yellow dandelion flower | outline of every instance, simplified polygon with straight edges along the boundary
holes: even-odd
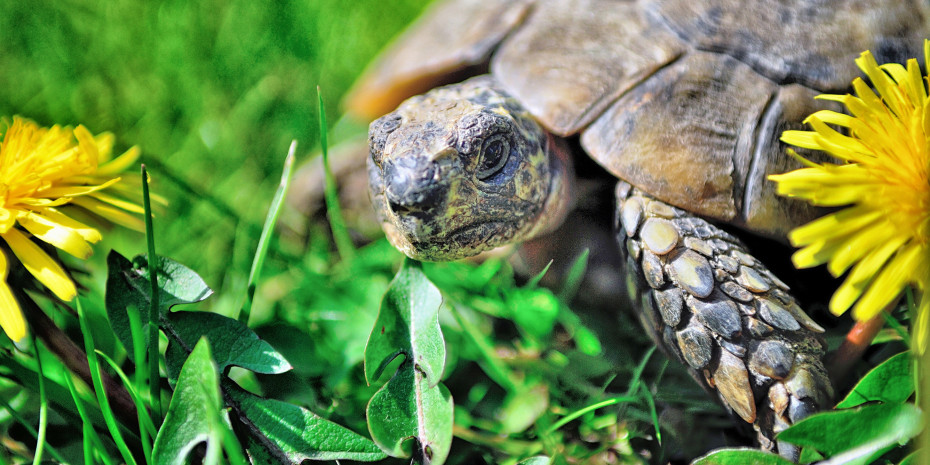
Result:
[[[904,288],[912,285],[921,291],[915,333],[919,349],[923,351],[930,315],[930,100],[927,88],[928,71],[922,74],[917,61],[911,58],[905,66],[896,63],[879,65],[868,50],[855,61],[874,86],[874,91],[860,77],[851,82],[856,95],[823,95],[818,98],[840,102],[847,108],[849,115],[826,110],[813,113],[805,121],[813,131],[784,131],[782,141],[799,147],[826,152],[844,162],[818,164],[799,157],[806,167],[786,174],[770,176],[778,185],[779,194],[805,199],[816,205],[844,208],[792,231],[788,236],[793,245],[801,248],[792,258],[798,268],[826,265],[834,277],[849,273],[830,301],[830,311],[838,315],[853,307],[853,317],[860,321],[872,318],[897,299]],[[925,62],[930,64],[930,42],[924,41]],[[845,128],[844,133],[833,128]]]
[[[132,195],[125,183],[119,183],[118,173],[135,162],[139,156],[138,148],[133,147],[118,157],[112,158],[113,135],[109,134],[93,136],[84,126],[43,128],[26,119],[16,117],[0,121],[0,239],[0,326],[11,340],[19,342],[26,334],[26,327],[22,312],[7,282],[12,258],[21,263],[26,270],[60,299],[68,301],[76,296],[76,286],[66,271],[38,245],[37,241],[45,242],[78,258],[87,258],[92,252],[89,244],[101,240],[100,231],[69,216],[76,207],[107,220],[138,230],[144,229],[141,219],[133,214],[143,213],[140,206],[121,199]]]

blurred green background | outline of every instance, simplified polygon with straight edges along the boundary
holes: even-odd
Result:
[[[280,175],[282,163],[291,139],[299,141],[298,163],[318,148],[319,133],[316,86],[321,87],[330,123],[338,120],[340,98],[378,50],[421,10],[426,0],[315,0],[268,2],[246,0],[168,1],[132,1],[63,0],[59,1],[0,1],[0,115],[20,114],[43,124],[85,125],[94,133],[109,131],[117,135],[118,151],[138,144],[156,184],[156,190],[167,197],[171,206],[156,219],[157,249],[198,271],[217,291],[245,281],[259,230]],[[99,248],[91,273],[101,264],[107,246],[130,256],[143,251],[142,235],[113,239]]]

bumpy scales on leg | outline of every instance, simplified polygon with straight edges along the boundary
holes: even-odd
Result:
[[[762,447],[792,458],[798,456],[795,446],[774,440],[776,434],[804,417],[830,406],[833,393],[822,359],[825,348],[818,335],[824,330],[806,315],[788,292],[788,287],[752,256],[736,238],[704,220],[656,199],[621,181],[617,187],[618,240],[627,257],[627,276],[630,296],[641,309],[640,318],[656,343],[671,356],[690,366],[694,378],[707,389],[718,394],[724,405],[755,428]]]

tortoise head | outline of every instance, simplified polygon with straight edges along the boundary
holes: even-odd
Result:
[[[571,168],[566,152],[529,115],[514,99],[496,88],[491,77],[483,76],[463,83],[434,90],[406,101],[395,111],[372,122],[369,133],[370,155],[368,165],[372,201],[387,236],[392,244],[411,258],[430,261],[451,260],[474,255],[497,246],[524,240],[556,226],[561,222],[569,206],[569,172]]]

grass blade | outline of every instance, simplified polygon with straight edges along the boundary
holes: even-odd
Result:
[[[656,435],[656,440],[660,446],[662,443],[662,439],[658,417],[654,399],[651,393],[644,383],[640,385],[642,395],[649,407],[649,411]]]
[[[561,290],[559,291],[558,296],[563,302],[570,302],[572,298],[576,295],[583,279],[587,267],[590,251],[587,247],[577,258],[573,263],[566,276]]]
[[[82,401],[75,387],[70,375],[64,377],[65,382],[70,392],[79,416],[82,421],[83,443],[85,464],[89,465],[94,463],[92,458],[95,450],[99,452],[97,455],[101,458],[105,465],[114,465],[114,463],[106,453],[99,436],[93,426],[93,423],[87,414]]]
[[[139,413],[140,421],[140,433],[148,433],[152,438],[156,435],[157,431],[151,418],[146,412],[145,407],[137,390],[130,384],[129,379],[114,360],[101,351],[97,350],[96,353],[104,359],[122,381],[134,402]],[[146,458],[151,458],[150,449],[146,454]],[[146,436],[146,434],[140,434],[140,438]]]
[[[139,398],[137,389],[143,389],[145,385],[146,367],[145,347],[142,343],[142,326],[139,313],[135,311],[128,311],[127,315],[133,342],[134,360],[138,361],[135,372],[135,386],[131,384],[120,369],[114,364],[110,358],[101,353],[121,378],[126,389],[136,406],[139,423],[139,434],[144,456],[147,462],[151,464],[151,441],[157,433],[145,407]],[[152,426],[151,434],[145,434],[146,419]]]
[[[633,372],[629,386],[626,395],[634,395],[638,390],[641,382],[641,377],[649,360],[657,348],[654,346],[647,350],[640,363]]]
[[[448,306],[450,313],[461,328],[466,339],[473,343],[481,356],[484,363],[479,363],[479,365],[488,377],[500,386],[509,392],[514,392],[518,390],[522,383],[516,377],[504,364],[496,355],[493,347],[486,339],[484,334],[461,314],[457,306],[453,301]]]
[[[137,465],[135,460],[120,432],[118,424],[107,399],[100,373],[100,368],[97,359],[92,335],[79,298],[75,300],[81,331],[84,337],[85,347],[94,390],[98,401],[99,407],[111,436],[125,463],[129,465]]]
[[[7,399],[0,397],[0,408],[6,410],[12,419],[18,423],[34,438],[38,440],[39,434],[32,425],[19,415],[18,411],[9,403]],[[46,448],[55,460],[63,463],[64,460],[57,450],[47,443]]]
[[[350,236],[339,204],[337,191],[334,177],[330,168],[328,156],[327,131],[325,112],[322,95],[318,85],[317,89],[320,119],[321,149],[322,153],[325,178],[324,196],[334,241],[340,256],[344,262],[350,262],[354,259],[355,251],[353,243]]]
[[[543,269],[534,276],[526,283],[524,287],[529,289],[536,288],[541,280],[546,274],[554,262],[551,258],[550,260]]]
[[[41,463],[44,448],[46,444],[45,438],[47,430],[48,400],[46,396],[45,385],[45,376],[42,365],[39,347],[34,333],[32,337],[33,348],[35,352],[35,357],[38,375],[38,383],[40,400],[39,419],[39,426],[37,438],[37,443],[33,460],[33,465],[37,465]]]
[[[293,140],[290,145],[284,164],[281,180],[268,211],[253,261],[248,280],[246,297],[240,312],[238,320],[244,324],[248,325],[254,295],[262,266],[266,256],[277,219],[283,207],[287,191],[291,181],[295,156],[297,141]]]
[[[158,300],[159,296],[157,283],[158,257],[155,253],[154,234],[148,182],[149,178],[144,164],[141,168],[142,178],[143,200],[145,226],[148,252],[148,263],[152,296],[148,317],[149,329],[149,350],[148,355],[150,398],[152,413],[155,418],[161,418],[159,371],[159,342],[158,331],[159,311]],[[88,358],[92,358],[88,349]]]
[[[621,403],[633,402],[639,399],[635,396],[617,396],[582,408],[567,415],[557,421],[542,433],[544,435],[549,435],[571,421],[578,418],[587,413],[604,407]]]

